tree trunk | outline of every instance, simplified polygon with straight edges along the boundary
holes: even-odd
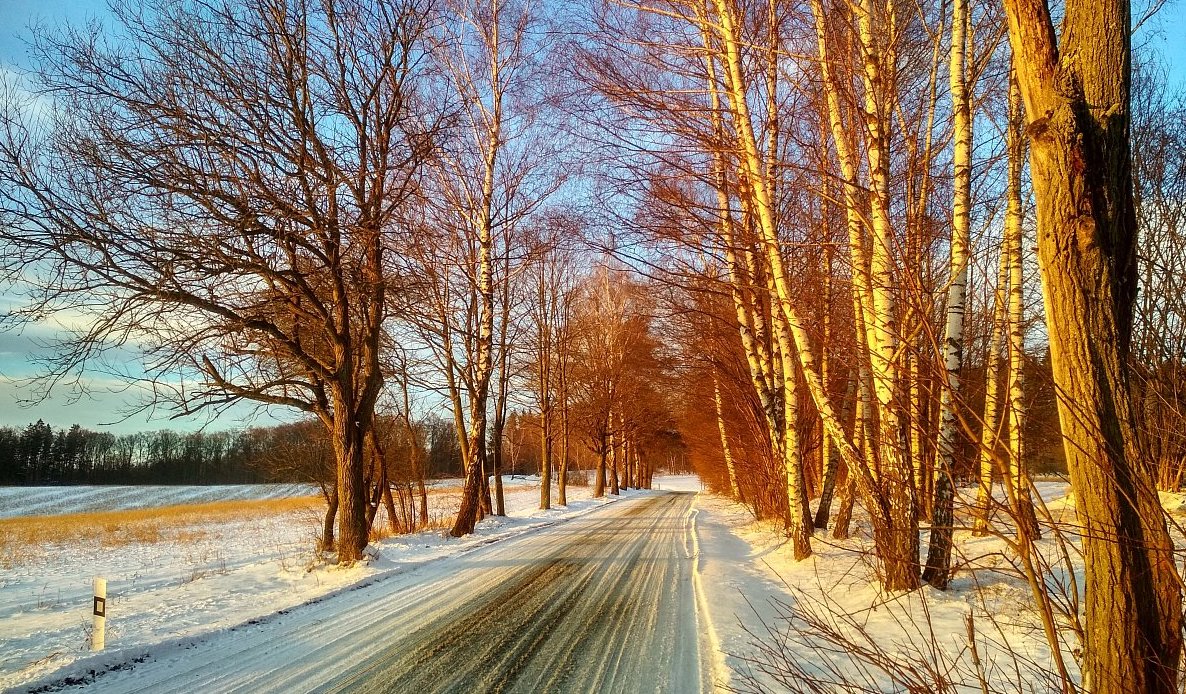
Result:
[[[420,527],[427,527],[429,523],[428,504],[428,496],[425,481],[422,474],[417,481],[420,501],[419,512],[419,523]]]
[[[1038,256],[1064,447],[1083,534],[1086,629],[1082,660],[1083,688],[1096,694],[1135,692],[1166,694],[1177,691],[1182,622],[1181,587],[1172,558],[1173,545],[1148,467],[1143,463],[1129,390],[1128,351],[1136,286],[1136,224],[1133,206],[1129,124],[1131,69],[1131,10],[1127,0],[1071,0],[1066,2],[1062,45],[1056,44],[1050,10],[1042,0],[1005,0],[1011,42],[1031,140],[1031,176],[1038,209]]]
[[[909,589],[919,586],[917,516],[909,464],[904,459],[893,402],[896,351],[893,297],[889,285],[891,265],[888,212],[884,204],[875,209],[874,220],[879,240],[875,268],[888,285],[875,292],[875,314],[883,318],[878,327],[882,339],[877,350],[872,350],[879,375],[878,397],[885,409],[881,424],[886,479],[878,485],[844,431],[825,385],[820,381],[817,362],[806,322],[796,306],[779,248],[779,234],[750,115],[740,39],[732,7],[724,0],[716,0],[715,5],[721,37],[726,77],[742,172],[749,184],[742,202],[751,205],[776,292],[774,297],[791,331],[804,377],[829,436],[833,439],[867,502],[882,565],[881,580],[887,590]],[[879,196],[885,202],[886,185],[884,157],[877,160]]]
[[[833,538],[840,540],[848,539],[850,535],[851,518],[855,497],[855,493],[851,478],[846,478],[841,490],[840,505],[833,526]]]
[[[563,368],[561,374],[561,396],[562,400],[561,409],[561,456],[558,474],[557,491],[557,503],[561,506],[567,506],[567,480],[569,469],[569,429],[567,407],[564,401],[566,395],[564,385],[565,380]]]
[[[483,442],[479,449],[479,453],[481,461],[480,492],[480,499],[481,503],[478,518],[479,521],[488,516],[493,515],[493,504],[490,480],[492,475],[492,468],[488,450],[483,437]]]
[[[497,446],[494,451],[493,456],[493,470],[494,488],[493,511],[494,515],[499,516],[505,516],[505,499],[502,475],[502,453],[501,446]],[[500,441],[501,437],[500,433],[496,428],[495,441]]]
[[[467,467],[463,486],[461,504],[454,525],[450,531],[450,536],[459,537],[473,533],[479,516],[481,501],[481,464],[475,457]]]
[[[609,461],[608,465],[610,477],[610,493],[616,496],[620,494],[618,469],[619,467],[619,447],[616,433],[611,433],[609,439],[610,443],[609,452]]]
[[[338,529],[337,546],[339,562],[348,563],[360,559],[367,544],[366,486],[364,476],[364,424],[348,414],[349,408],[335,408],[332,437],[337,460]]]
[[[546,409],[541,415],[541,435],[540,439],[541,461],[540,469],[541,483],[541,491],[540,508],[545,510],[551,508],[551,479],[552,457],[551,425]]]
[[[734,461],[730,447],[724,419],[719,383],[719,377],[714,367],[713,371],[714,403],[717,420],[730,491],[734,499],[742,500],[737,480]]]
[[[842,490],[841,505],[836,517],[833,529],[833,537],[840,540],[849,539],[850,533],[851,517],[857,491],[854,471],[850,468],[847,472]],[[866,399],[858,397],[853,404],[853,424],[854,446],[862,457],[868,456],[869,429],[863,424],[866,420],[863,410],[869,406]]]
[[[824,478],[819,502],[813,524],[816,529],[827,529],[836,485],[839,468],[839,457],[834,454],[833,449],[834,445],[829,437],[824,433],[822,440],[824,455]],[[856,395],[856,373],[853,369],[850,373],[843,407],[854,407]]]
[[[384,484],[383,495],[383,501],[388,517],[388,524],[391,531],[394,534],[401,532],[400,520],[396,514],[394,501],[392,496],[390,484]]]
[[[778,339],[778,350],[781,355],[784,411],[783,418],[783,458],[787,504],[786,530],[791,541],[793,555],[796,560],[804,559],[812,554],[811,542],[812,528],[809,503],[806,492],[802,457],[797,428],[798,422],[798,376],[796,368],[797,361],[785,317],[778,311],[773,318]]]
[[[1006,416],[1009,432],[1009,463],[1006,472],[1012,484],[1010,499],[1019,534],[1032,541],[1041,537],[1030,489],[1030,482],[1026,467],[1023,429],[1026,415],[1024,376],[1024,330],[1023,323],[1024,300],[1022,234],[1022,173],[1025,148],[1023,135],[1024,119],[1020,95],[1016,79],[1012,76],[1010,84],[1008,144],[1009,150],[1009,172],[1007,188],[1007,214],[1004,253],[1007,259],[1009,282],[1007,317],[1009,390]]]
[[[627,490],[636,486],[633,476],[633,469],[631,455],[631,450],[632,446],[629,438],[625,438],[622,448],[623,468],[622,490]]]
[[[959,437],[959,415],[964,339],[964,320],[970,239],[971,165],[972,127],[965,60],[970,22],[969,0],[954,0],[949,71],[953,114],[954,174],[952,236],[950,247],[950,279],[946,307],[947,315],[944,344],[945,383],[941,396],[934,493],[929,547],[923,581],[944,591],[950,582],[953,529],[955,453]]]
[[[867,134],[866,153],[869,171],[872,242],[870,269],[872,296],[870,357],[874,394],[878,404],[877,457],[880,473],[880,487],[887,523],[882,552],[883,570],[882,582],[886,590],[911,590],[919,586],[919,539],[917,504],[912,477],[913,470],[901,432],[899,407],[897,401],[900,337],[894,259],[895,240],[891,222],[889,184],[889,131],[885,100],[892,94],[894,62],[886,60],[879,44],[881,37],[874,27],[874,10],[871,0],[862,0],[858,18],[858,33],[864,58],[863,76],[865,100],[864,121]]]
[[[335,540],[334,525],[339,504],[336,484],[330,488],[327,500],[327,509],[323,521],[322,536],[320,546],[320,550],[324,552],[330,552],[335,550]]]
[[[604,496],[607,482],[606,478],[607,456],[607,439],[606,434],[602,433],[599,447],[598,448],[598,462],[595,477],[594,497],[599,498]]]
[[[625,491],[630,488],[629,465],[628,450],[629,452],[629,441],[624,416],[619,413],[619,431],[621,432],[618,437],[619,446],[618,447],[617,466],[620,472],[619,485],[619,491]]]
[[[979,449],[979,478],[973,536],[985,536],[989,534],[994,474],[996,467],[1000,433],[1000,406],[999,381],[1003,335],[1002,325],[1005,319],[1006,288],[1001,284],[1007,280],[1007,255],[1002,251],[1001,266],[998,281],[986,372],[985,397],[983,420]]]

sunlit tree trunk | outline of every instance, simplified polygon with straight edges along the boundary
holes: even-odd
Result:
[[[713,372],[713,385],[714,403],[722,449],[728,480],[731,495],[736,499],[741,500],[737,479],[735,465],[725,424],[720,388],[719,375],[714,367]]]
[[[319,546],[320,550],[326,552],[334,551],[335,547],[335,538],[334,527],[339,503],[336,486],[336,482],[330,485],[327,502],[327,509],[323,521],[322,534]]]
[[[855,497],[858,492],[853,472],[849,470],[843,487],[840,507],[837,512],[835,521],[833,525],[833,538],[841,540],[847,539],[850,535],[851,518]],[[867,400],[857,398],[853,404],[853,426],[854,446],[862,456],[867,455],[868,430],[862,424],[864,417],[862,409],[867,406]]]
[[[472,532],[485,504],[489,506],[488,485],[486,474],[486,441],[489,394],[493,363],[495,308],[494,279],[494,233],[495,195],[500,157],[503,147],[503,97],[507,87],[501,75],[503,59],[500,35],[501,19],[498,0],[493,0],[483,21],[487,32],[482,36],[489,74],[481,78],[488,81],[489,104],[485,103],[476,88],[475,77],[458,70],[458,77],[465,97],[471,101],[469,107],[481,117],[475,121],[477,137],[482,140],[481,175],[479,196],[467,214],[474,228],[477,249],[476,290],[478,317],[473,370],[471,377],[470,414],[468,446],[461,506],[450,534],[456,538]]]
[[[1181,651],[1182,607],[1181,586],[1174,564],[1173,545],[1148,466],[1143,461],[1131,398],[1127,360],[1136,290],[1136,221],[1133,207],[1129,128],[1131,69],[1131,9],[1127,0],[1070,0],[1065,4],[1061,42],[1056,41],[1054,22],[1043,0],[1004,0],[1019,85],[1026,109],[1032,183],[1038,210],[1038,257],[1064,448],[1083,536],[1086,632],[1082,658],[1083,688],[1095,694],[1130,692],[1176,693]]]
[[[607,462],[607,453],[609,445],[609,438],[607,433],[603,430],[600,435],[600,439],[597,452],[598,456],[598,461],[595,475],[594,498],[600,498],[604,496],[607,484],[606,474]]]
[[[560,461],[557,484],[557,503],[561,506],[567,506],[567,482],[569,470],[570,437],[568,376],[567,339],[561,337],[557,352],[558,356],[558,381],[560,412],[561,442]],[[562,315],[567,316],[567,303],[565,303]]]
[[[366,488],[364,477],[364,428],[346,414],[351,411],[352,407],[346,406],[337,411],[338,415],[334,417],[332,433],[333,445],[345,464],[338,464],[336,491],[338,499],[338,526],[336,546],[340,562],[350,562],[360,558],[368,540],[367,535]]]
[[[992,327],[987,358],[983,425],[980,438],[977,500],[973,534],[977,536],[989,535],[994,475],[997,466],[1001,427],[1000,389],[999,384],[1002,352],[1004,339],[1003,329],[1006,313],[1008,270],[1008,256],[1002,251],[995,295]],[[1010,220],[1006,217],[1006,234]]]
[[[812,555],[811,545],[812,523],[804,478],[803,461],[797,426],[798,418],[798,377],[795,350],[785,316],[779,311],[775,311],[773,319],[777,336],[778,351],[781,355],[784,411],[783,416],[783,462],[787,500],[787,532],[790,538],[795,559],[802,559]]]
[[[609,447],[608,454],[609,458],[607,464],[609,475],[610,493],[616,496],[620,494],[619,477],[619,467],[620,463],[619,446],[619,435],[615,429],[611,429],[609,436]],[[612,411],[610,415],[611,428],[617,425],[613,422],[614,416]]]
[[[1007,215],[1005,229],[1006,236],[1003,251],[1007,259],[1008,285],[1007,329],[1008,335],[1008,400],[1006,413],[1009,437],[1007,474],[1012,483],[1011,501],[1019,532],[1032,541],[1041,537],[1030,490],[1031,486],[1026,465],[1024,438],[1024,427],[1026,414],[1024,370],[1025,351],[1024,340],[1024,307],[1022,171],[1024,163],[1025,145],[1023,133],[1024,117],[1019,90],[1015,77],[1010,77],[1009,124],[1007,134],[1009,165],[1007,188]]]
[[[822,443],[827,454],[825,458],[825,475],[819,502],[814,520],[814,527],[821,529],[827,528],[836,487],[836,481],[840,465],[839,457],[834,455],[831,450],[834,445],[829,437],[824,435]],[[850,370],[843,408],[855,408],[856,404],[857,376],[855,370]]]
[[[824,249],[825,258],[823,271],[822,304],[822,340],[820,346],[820,367],[821,379],[825,386],[830,386],[832,325],[831,317],[833,293],[833,247],[829,242]],[[813,523],[814,528],[824,529],[827,527],[835,485],[839,459],[833,453],[833,443],[826,434],[821,436],[821,470],[820,497]]]
[[[504,433],[506,420],[511,376],[508,370],[511,346],[508,337],[511,319],[510,286],[510,243],[508,238],[504,250],[504,254],[500,261],[504,275],[499,294],[501,306],[497,345],[498,362],[497,383],[494,405],[494,419],[491,435],[491,446],[492,474],[494,483],[493,492],[493,514],[497,516],[505,516],[505,500],[503,482]]]
[[[902,457],[899,444],[897,457],[887,467],[893,472],[887,494],[875,484],[872,475],[846,435],[826,388],[819,377],[818,363],[806,324],[794,302],[779,247],[779,239],[769,192],[764,181],[762,163],[747,102],[747,89],[743,74],[739,35],[731,7],[723,0],[715,0],[716,16],[720,26],[725,82],[740,154],[740,169],[748,183],[746,196],[756,219],[775,292],[774,298],[790,330],[808,388],[824,422],[825,430],[836,443],[868,504],[881,560],[881,577],[884,587],[891,590],[915,588],[918,584],[917,521],[908,466],[905,480],[900,479]],[[882,431],[897,438],[896,417],[892,413],[882,419]],[[880,310],[892,309],[892,296],[882,295]],[[886,343],[892,343],[893,325],[882,326]],[[888,247],[883,243],[881,266],[889,262]],[[891,404],[893,387],[884,394],[887,406]],[[882,225],[882,231],[889,232],[887,218]],[[892,359],[884,365],[889,376]],[[882,358],[887,355],[884,343],[881,347]],[[875,262],[875,269],[885,269]]]
[[[717,203],[718,222],[725,255],[730,287],[739,333],[749,369],[751,383],[757,395],[763,414],[772,460],[783,460],[782,437],[780,430],[777,399],[773,389],[772,367],[758,323],[759,310],[753,298],[754,279],[750,271],[751,263],[747,263],[738,256],[749,254],[748,249],[741,250],[732,209],[725,151],[726,146],[721,108],[720,86],[715,58],[710,52],[705,55],[714,138],[719,142],[713,152],[713,177]],[[706,46],[714,42],[706,24],[702,24],[702,38]],[[734,496],[739,498],[735,475],[731,474]]]
[[[894,15],[890,9],[882,16],[876,15],[872,0],[863,0],[858,15],[858,35],[864,60],[863,78],[865,95],[864,118],[867,136],[866,151],[869,172],[872,244],[870,263],[872,294],[870,357],[874,393],[878,404],[877,451],[883,496],[889,522],[883,550],[884,584],[888,590],[914,589],[919,585],[919,544],[917,502],[914,489],[912,464],[907,458],[900,423],[900,409],[896,399],[898,385],[900,330],[898,316],[896,272],[894,260],[895,242],[890,213],[889,170],[889,137],[886,98],[891,91],[893,61],[887,61],[879,42],[893,43],[886,26]]]

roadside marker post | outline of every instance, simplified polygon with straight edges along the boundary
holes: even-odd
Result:
[[[91,651],[100,651],[104,649],[105,645],[106,597],[107,582],[105,578],[95,577],[94,582],[93,613],[93,619]]]

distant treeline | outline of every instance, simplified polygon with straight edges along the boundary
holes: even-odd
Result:
[[[167,430],[127,434],[93,431],[76,425],[58,429],[40,420],[23,428],[0,427],[0,485],[179,484],[193,485],[283,482],[318,482],[315,463],[293,464],[300,459],[316,456],[325,449],[324,431],[320,424],[309,422],[217,432],[179,432]],[[449,423],[431,417],[419,424],[428,476],[442,476],[460,473],[459,453]]]

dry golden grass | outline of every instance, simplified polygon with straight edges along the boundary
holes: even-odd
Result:
[[[9,568],[35,560],[47,545],[93,542],[108,547],[166,542],[194,543],[207,537],[207,532],[197,527],[207,523],[258,519],[269,516],[323,510],[324,502],[319,496],[266,500],[239,500],[139,509],[0,519],[0,567]]]
[[[174,542],[184,545],[192,545],[209,539],[210,533],[200,526],[213,523],[263,519],[270,516],[300,512],[310,527],[319,528],[326,504],[320,496],[267,500],[238,500],[138,509],[0,519],[0,570],[37,561],[48,546],[87,542],[110,548],[139,544]],[[462,479],[454,484],[429,489],[429,523],[422,530],[443,531],[451,526],[460,504]],[[385,520],[385,511],[381,512],[370,532],[370,541],[382,540],[393,535]],[[508,493],[535,486],[510,482],[503,488]]]

